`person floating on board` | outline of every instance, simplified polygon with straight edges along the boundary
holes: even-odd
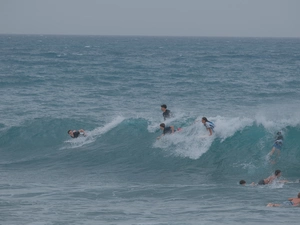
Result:
[[[79,137],[80,134],[83,134],[83,136],[86,136],[86,134],[84,130],[82,129],[78,130],[79,131],[75,130],[68,130],[68,135],[69,133],[70,137],[75,138]]]
[[[271,152],[267,155],[271,156],[273,155],[276,150],[276,155],[279,156],[281,148],[282,148],[283,142],[283,136],[281,132],[277,132],[276,136],[275,137],[275,142],[274,142]]]
[[[211,136],[213,134],[215,125],[214,124],[213,122],[209,121],[206,117],[202,117],[202,122],[203,124],[209,132],[209,136]]]
[[[281,172],[280,170],[276,170],[274,173],[274,175],[272,175],[265,179],[260,180],[258,183],[258,185],[263,185],[270,184],[275,180],[281,176]],[[289,181],[286,180],[281,180],[278,182],[285,183]]]
[[[176,132],[175,128],[173,127],[175,126],[170,126],[166,127],[164,123],[161,123],[160,126],[160,128],[163,132],[164,133],[160,136],[156,138],[159,139],[165,135],[168,134],[174,134],[172,133]],[[182,130],[180,129],[182,128],[178,128],[177,131],[178,131]]]
[[[171,110],[168,110],[166,105],[164,104],[162,105],[161,106],[161,110],[163,111],[163,115],[164,119],[165,120],[172,117],[172,115],[170,111]]]
[[[282,204],[278,204],[270,203],[266,206],[268,207],[272,207],[287,206],[300,206],[300,193],[299,191],[297,198],[289,198],[288,201],[283,202]]]

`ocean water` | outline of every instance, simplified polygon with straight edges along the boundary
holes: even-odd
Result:
[[[0,178],[0,224],[52,225],[83,224],[151,224],[155,225],[176,224],[275,224],[299,223],[300,207],[266,208],[268,202],[280,203],[300,193],[300,150],[300,39],[258,38],[153,37],[16,35],[0,35]],[[156,139],[161,133],[158,126],[163,120],[160,104],[166,104],[174,116],[165,124],[183,128],[181,132]],[[285,184],[279,183],[263,186],[239,186],[238,181],[244,178],[248,184],[270,176],[276,169],[282,170],[282,177],[291,182]],[[284,138],[284,144],[276,164],[271,163],[266,156],[271,151],[276,131],[282,131]],[[208,134],[201,122],[193,123],[203,116],[214,122],[216,126],[213,137],[202,137]],[[87,137],[70,138],[67,133],[68,129],[82,129],[87,131]]]

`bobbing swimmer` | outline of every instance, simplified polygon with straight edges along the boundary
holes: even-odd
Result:
[[[166,104],[162,104],[164,105],[161,105],[161,110],[163,111],[163,115],[164,119],[165,120],[172,117],[171,111],[167,109],[167,105]]]
[[[159,139],[166,134],[174,134],[172,133],[176,132],[175,128],[173,127],[175,126],[170,126],[166,127],[164,123],[161,123],[160,126],[160,128],[163,132],[164,133],[160,136],[156,138]],[[178,128],[177,131],[178,131],[182,130],[180,129],[182,128]]]
[[[68,135],[69,133],[70,137],[75,138],[79,137],[79,136],[82,132],[83,136],[86,136],[86,134],[84,130],[82,129],[79,130],[78,131],[76,130],[68,130]]]
[[[299,191],[297,198],[289,198],[288,201],[283,202],[282,204],[278,204],[270,203],[266,206],[268,207],[272,207],[287,206],[299,206],[300,204],[300,193]]]
[[[264,185],[272,183],[273,181],[281,176],[281,172],[280,170],[276,170],[274,173],[274,175],[272,175],[265,179],[260,180],[258,183],[258,185]],[[289,181],[286,180],[281,180],[278,182],[285,183]]]
[[[279,155],[283,144],[283,136],[281,132],[277,132],[275,139],[275,141],[272,148],[271,153],[270,151],[269,156],[272,156],[276,150],[277,155]]]
[[[213,122],[209,121],[206,117],[202,117],[202,122],[203,124],[209,132],[209,136],[211,136],[213,134],[215,125],[214,124]]]

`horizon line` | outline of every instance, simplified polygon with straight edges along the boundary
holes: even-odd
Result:
[[[42,34],[34,33],[0,33],[0,35],[22,35],[31,36],[29,35],[36,36],[43,36],[47,35],[52,36],[97,36],[116,37],[167,37],[171,38],[174,37],[178,37],[185,38],[183,37],[190,38],[276,38],[299,39],[300,37],[280,36],[217,36],[211,35],[213,36],[189,35],[150,35],[130,34],[62,34],[46,33]]]

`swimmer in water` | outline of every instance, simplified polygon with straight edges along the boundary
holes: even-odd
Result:
[[[70,137],[75,138],[79,137],[81,133],[82,134],[84,135],[82,136],[86,136],[86,134],[84,130],[82,129],[78,130],[79,131],[75,130],[68,130],[68,135],[69,133]]]
[[[168,134],[172,134],[177,131],[181,131],[183,129],[179,128],[176,130],[175,130],[174,126],[167,126],[163,123],[161,123],[160,126],[160,128],[163,132],[164,133],[160,136],[156,138],[159,139],[165,135]]]
[[[265,179],[260,180],[258,183],[258,185],[263,185],[270,184],[275,180],[276,180],[281,176],[281,172],[280,170],[276,170],[274,174],[275,175],[272,175]],[[278,182],[285,183],[289,181],[286,180],[281,180]]]
[[[273,207],[288,206],[300,206],[300,193],[299,191],[297,198],[289,198],[288,201],[283,202],[282,204],[278,204],[270,203],[266,206],[269,207]]]
[[[268,155],[270,158],[276,151],[276,158],[278,158],[280,154],[280,151],[282,147],[283,143],[283,136],[281,132],[277,132],[275,139],[275,141],[273,145],[272,149]],[[276,160],[272,161],[274,163],[277,161],[274,161]]]
[[[246,186],[246,181],[244,180],[240,180],[239,183],[240,185],[245,186]],[[255,183],[253,182],[249,185],[254,186],[255,186]]]
[[[202,122],[203,124],[209,132],[209,136],[211,136],[213,134],[215,125],[214,124],[213,122],[209,121],[206,117],[202,117]]]
[[[163,115],[164,119],[165,120],[172,117],[171,111],[167,109],[167,105],[163,104],[162,106],[161,104],[161,110],[163,111]]]

